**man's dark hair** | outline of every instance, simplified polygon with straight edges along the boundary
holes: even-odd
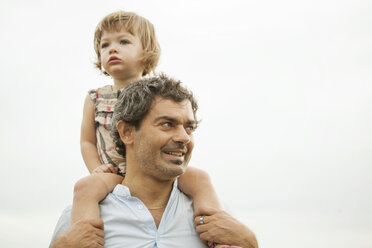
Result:
[[[196,112],[198,108],[197,102],[191,91],[182,86],[180,81],[170,78],[163,74],[152,77],[146,77],[137,82],[129,84],[121,93],[115,106],[113,115],[112,128],[112,134],[118,153],[125,157],[125,147],[116,128],[116,126],[119,121],[123,121],[128,124],[132,125],[138,130],[144,117],[146,116],[149,111],[156,96],[166,99],[170,99],[176,102],[181,102],[185,100],[189,100],[191,104],[195,120],[196,120]]]

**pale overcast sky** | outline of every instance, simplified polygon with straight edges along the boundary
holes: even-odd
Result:
[[[203,121],[195,134],[196,143],[191,164],[209,172],[221,199],[233,213],[256,233],[261,247],[305,248],[316,246],[320,248],[372,247],[372,2],[367,0],[355,1],[350,0],[278,1],[270,0],[190,1],[95,1],[36,1],[14,0],[0,2],[0,101],[1,117],[0,162],[2,170],[0,177],[0,218],[2,222],[0,229],[1,247],[47,247],[57,220],[64,207],[71,203],[74,181],[88,174],[80,155],[79,141],[81,117],[84,98],[88,90],[111,83],[110,78],[102,76],[94,67],[93,33],[96,25],[102,17],[116,10],[133,11],[149,19],[155,26],[162,50],[161,61],[157,69],[183,81],[198,96],[200,107],[199,116]]]

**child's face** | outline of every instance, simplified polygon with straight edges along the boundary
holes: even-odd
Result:
[[[138,78],[139,79],[142,75],[144,69],[142,63],[141,57],[143,51],[141,43],[137,36],[131,34],[124,29],[119,30],[121,31],[104,31],[102,36],[100,45],[101,63],[105,71],[111,76],[115,79],[125,80],[126,79]]]

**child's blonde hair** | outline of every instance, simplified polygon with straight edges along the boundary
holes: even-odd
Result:
[[[94,40],[94,48],[97,55],[97,60],[95,63],[96,67],[102,71],[101,57],[100,50],[100,46],[102,35],[104,31],[118,31],[124,28],[128,32],[138,37],[142,45],[143,51],[142,58],[142,63],[144,70],[142,76],[154,71],[158,63],[160,55],[160,47],[157,41],[153,24],[145,18],[138,15],[136,13],[123,11],[119,11],[110,14],[103,18],[98,24],[95,31]],[[105,71],[104,74],[108,75]]]

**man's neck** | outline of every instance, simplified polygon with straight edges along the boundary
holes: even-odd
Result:
[[[161,217],[167,205],[173,186],[174,180],[164,181],[160,181],[151,177],[135,174],[139,176],[131,175],[130,171],[128,171],[122,183],[123,185],[128,187],[130,191],[131,196],[139,198],[146,206],[152,215],[154,220],[157,227],[160,223]]]

